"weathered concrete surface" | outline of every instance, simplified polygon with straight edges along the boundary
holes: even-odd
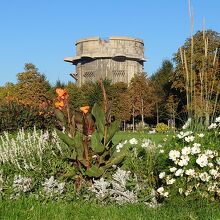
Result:
[[[77,84],[80,86],[86,82],[90,81],[94,82],[100,79],[110,79],[112,83],[121,82],[129,83],[134,74],[143,72],[144,52],[144,42],[140,39],[130,37],[114,36],[115,37],[110,37],[106,40],[100,39],[99,37],[95,37],[82,39],[76,42],[76,57],[68,57],[63,60],[69,62],[76,66],[76,73],[71,75],[77,80]]]

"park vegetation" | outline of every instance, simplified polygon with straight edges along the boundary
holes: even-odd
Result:
[[[174,63],[169,60],[164,60],[160,68],[150,77],[145,73],[136,74],[128,85],[123,83],[113,84],[109,81],[104,79],[94,83],[87,83],[79,87],[73,82],[64,83],[57,81],[56,85],[51,85],[34,64],[26,63],[24,67],[24,72],[17,73],[17,83],[7,83],[0,88],[0,198],[3,202],[0,209],[4,210],[3,216],[8,217],[5,211],[10,206],[8,201],[13,201],[12,205],[22,204],[28,207],[29,213],[34,209],[40,213],[37,208],[41,203],[46,207],[54,207],[54,201],[64,210],[69,209],[68,205],[74,203],[74,207],[82,206],[75,211],[85,217],[93,206],[96,211],[100,209],[99,205],[114,208],[120,206],[124,209],[132,210],[138,206],[145,214],[141,215],[134,212],[130,213],[133,218],[146,219],[147,214],[159,219],[171,219],[167,214],[174,215],[176,219],[194,219],[198,217],[208,219],[207,215],[199,213],[198,206],[202,206],[219,216],[219,212],[213,211],[213,207],[219,207],[220,193],[220,100],[219,96],[220,88],[220,37],[218,33],[211,30],[198,32],[187,39],[185,43],[174,55]],[[187,211],[185,207],[181,210],[184,214],[175,213],[180,208],[182,203],[191,207],[191,212]],[[55,219],[60,217],[63,212],[59,212],[56,217],[53,213]],[[66,218],[71,211],[67,211],[62,218]],[[25,205],[28,200],[34,206]],[[119,214],[128,217],[126,211]],[[156,213],[148,210],[156,208]],[[87,203],[95,205],[88,208]],[[38,215],[37,219],[45,217]],[[133,205],[127,207],[128,202]],[[98,214],[93,218],[98,219]],[[113,211],[112,216],[116,217]]]

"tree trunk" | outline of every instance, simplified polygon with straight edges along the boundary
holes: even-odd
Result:
[[[157,125],[159,122],[159,113],[158,106],[158,102],[156,102],[156,107],[157,119]]]
[[[175,132],[175,123],[176,125],[175,118],[175,112],[173,115],[173,126]]]
[[[144,126],[144,111],[143,98],[141,100],[141,111],[142,123],[143,128]]]
[[[134,131],[135,122],[134,119],[134,105],[133,107],[133,133]]]

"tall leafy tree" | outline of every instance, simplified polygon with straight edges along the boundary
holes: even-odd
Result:
[[[71,82],[70,82],[64,87],[67,89],[69,96],[69,101],[71,109],[74,110],[79,109],[79,107],[86,105],[87,105],[87,99],[86,101],[84,96],[83,98],[83,95],[82,88],[78,87],[75,83]]]
[[[172,126],[175,127],[176,127],[176,118],[178,114],[178,106],[180,101],[178,97],[176,95],[170,94],[169,95],[167,98],[165,105],[165,109],[167,113],[167,114],[172,121]]]
[[[112,114],[116,119],[124,122],[124,131],[126,126],[126,121],[129,121],[131,118],[132,107],[131,98],[128,92],[128,86],[126,83],[120,82],[112,85]]]
[[[37,68],[33,64],[27,63],[29,64],[25,64],[24,72],[18,74],[17,77],[18,82],[16,84],[8,83],[0,90],[0,99],[4,100],[0,104],[0,130],[15,130],[22,127],[26,129],[26,128],[30,127],[35,126],[42,129],[50,127],[54,125],[54,121],[53,112],[51,108],[52,96],[51,88],[49,83],[43,74],[39,73]]]
[[[55,84],[55,88],[63,88],[67,85],[63,82],[62,82],[58,79]],[[68,84],[70,83],[72,82],[68,82]]]
[[[132,105],[133,125],[134,128],[134,117],[140,115],[142,123],[144,124],[144,117],[149,117],[153,115],[153,111],[155,107],[155,103],[156,97],[154,88],[151,81],[148,79],[146,74],[145,73],[135,74],[134,76],[131,80],[129,87],[129,92],[131,99]]]
[[[184,95],[185,99],[185,106],[182,107],[187,109],[190,117],[193,116],[196,118],[206,118],[206,122],[208,125],[211,114],[217,110],[219,100],[218,96],[220,88],[219,89],[220,79],[218,59],[218,54],[220,43],[220,34],[212,30],[208,30],[206,31],[198,31],[195,35],[188,39],[186,41],[184,44],[177,52],[174,56],[174,60],[176,63],[176,67],[174,76],[172,80],[173,82],[173,88],[177,89]]]
[[[12,83],[9,82],[7,83],[2,87],[0,87],[0,104],[4,104],[5,102],[14,100],[15,99],[16,91],[17,93],[16,85]]]
[[[20,103],[31,106],[38,106],[46,104],[47,100],[51,100],[51,87],[45,76],[39,72],[35,65],[31,63],[26,63],[24,68],[24,72],[18,73],[17,76],[17,85],[16,83],[17,91],[16,98],[18,101]]]
[[[166,121],[169,117],[166,110],[166,106],[167,100],[171,91],[171,84],[172,86],[171,80],[170,80],[173,75],[174,71],[173,63],[169,60],[164,60],[162,63],[161,67],[159,68],[151,78],[155,91],[157,97],[156,104],[156,109],[157,123],[159,123],[159,120]]]
[[[93,106],[95,103],[102,104],[103,97],[102,95],[102,91],[99,83],[98,81],[94,83],[93,82],[89,82],[85,84],[82,85],[81,88],[82,97],[84,105],[88,105]],[[111,100],[111,82],[108,80],[104,80],[103,83],[104,86],[109,99]]]

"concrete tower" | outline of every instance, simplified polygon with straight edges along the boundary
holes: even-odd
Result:
[[[108,79],[112,81],[112,83],[121,82],[129,83],[134,74],[143,72],[144,54],[144,42],[140,39],[129,37],[115,36],[108,39],[109,40],[104,40],[97,37],[82,39],[76,42],[76,57],[68,57],[63,60],[69,62],[76,66],[76,73],[71,74],[76,80],[79,86],[87,82],[94,82],[100,79]]]

